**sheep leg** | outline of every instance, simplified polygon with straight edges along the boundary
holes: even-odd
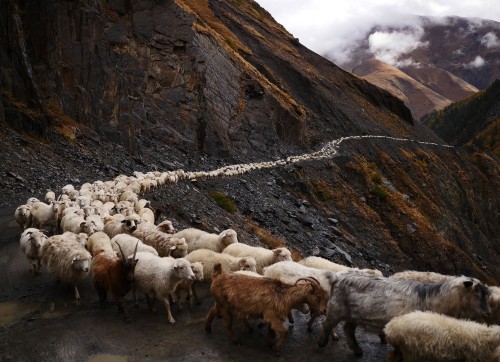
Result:
[[[206,318],[205,327],[206,332],[209,333],[211,332],[211,327],[213,320],[219,313],[218,309],[217,308],[217,304],[214,304],[209,311],[209,312]]]
[[[168,320],[171,325],[175,325],[176,323],[176,322],[171,313],[170,304],[168,300],[168,295],[167,297],[163,297],[159,295],[157,296],[159,299],[163,299],[164,305],[167,312],[168,318]]]
[[[75,300],[79,301],[80,299],[80,295],[76,284],[74,284],[74,290],[75,296]]]
[[[388,353],[388,356],[387,361],[390,362],[401,362],[404,360],[401,352],[398,347],[394,347],[394,350]]]
[[[36,269],[36,274],[39,275],[41,274],[41,259],[39,259],[37,260]]]
[[[322,325],[320,335],[318,342],[318,346],[321,348],[326,346],[328,343],[329,337],[333,330],[338,324],[340,321],[340,319],[332,316],[335,313],[327,313],[327,316],[325,320]]]
[[[346,321],[344,325],[344,330],[349,348],[354,352],[356,356],[362,356],[363,352],[360,347],[356,339],[355,335],[356,323],[354,322],[350,322]]]
[[[155,297],[154,293],[152,297],[149,296],[149,294],[145,293],[145,295],[149,310],[152,312],[156,312],[155,307],[156,299],[156,295]]]
[[[195,303],[198,305],[200,305],[201,304],[195,288],[196,281],[194,282],[193,283],[191,287],[192,294],[194,298]]]
[[[379,333],[379,336],[381,344],[387,344],[387,342],[386,337],[384,332],[383,331]]]
[[[292,310],[290,310],[288,314],[288,319],[290,324],[294,324],[294,319],[292,314]]]
[[[178,289],[176,289],[175,293],[170,295],[172,304],[177,304],[178,311],[182,311],[183,309],[181,295],[181,291]]]

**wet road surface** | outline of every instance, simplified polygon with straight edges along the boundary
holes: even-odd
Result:
[[[253,333],[249,333],[242,324],[235,322],[235,330],[242,342],[242,346],[232,344],[220,319],[214,319],[211,335],[204,332],[204,318],[213,300],[208,293],[208,283],[203,284],[198,290],[202,303],[190,311],[186,304],[183,311],[179,312],[176,306],[172,306],[173,315],[177,322],[175,326],[169,325],[164,307],[157,301],[157,314],[149,312],[145,300],[141,299],[140,307],[135,309],[129,294],[126,305],[132,319],[132,323],[125,323],[112,300],[108,300],[107,309],[100,309],[97,294],[91,287],[90,277],[78,286],[82,299],[79,303],[74,301],[72,288],[64,284],[57,284],[55,278],[42,268],[42,276],[34,276],[30,273],[28,261],[19,249],[19,237],[22,231],[13,219],[14,208],[0,210],[0,361],[51,361],[113,362],[134,361],[306,361],[385,361],[390,346],[380,344],[378,336],[357,330],[357,338],[365,354],[362,358],[356,358],[346,345],[341,327],[337,331],[341,340],[320,349],[317,345],[321,320],[316,321],[311,333],[306,332],[308,316],[295,312],[295,326],[289,326],[289,334],[279,357],[266,344],[267,329],[257,329],[257,322],[252,323],[255,327]]]

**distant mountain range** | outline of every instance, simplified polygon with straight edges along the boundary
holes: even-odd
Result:
[[[394,95],[403,100],[417,120],[427,113],[444,108],[453,102],[463,99],[488,86],[496,79],[500,77],[500,23],[483,19],[451,17],[443,18],[420,17],[420,23],[399,27],[388,27],[376,26],[369,32],[364,40],[356,44],[356,48],[352,50],[353,58],[349,63],[340,65],[345,69],[389,91]]]
[[[473,96],[448,106],[442,110],[430,114],[422,119],[424,123],[436,132],[441,138],[454,145],[474,145],[489,150],[500,157],[500,134],[498,129],[500,126],[500,80],[496,80],[492,85],[485,90],[479,92]]]

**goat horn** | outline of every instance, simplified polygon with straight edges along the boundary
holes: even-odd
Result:
[[[297,285],[299,281],[303,280],[309,282],[313,288],[313,290],[317,289],[315,288],[320,286],[320,285],[319,281],[316,278],[312,277],[305,277],[303,278],[299,278],[295,283],[295,285]]]
[[[127,258],[126,258],[122,249],[120,245],[116,240],[115,242],[118,246],[121,253],[123,259],[126,264],[127,262]]]

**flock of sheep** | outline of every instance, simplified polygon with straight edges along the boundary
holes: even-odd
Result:
[[[138,196],[157,187],[187,179],[234,176],[256,169],[268,168],[306,160],[333,157],[343,140],[363,138],[384,138],[406,141],[410,140],[381,136],[352,136],[331,142],[320,151],[277,161],[229,166],[210,172],[186,172],[182,170],[163,172],[134,172],[134,176],[119,175],[113,181],[86,183],[78,190],[71,185],[63,187],[59,196],[49,190],[43,203],[33,197],[15,210],[15,218],[23,230],[20,240],[21,249],[28,259],[33,274],[39,274],[43,265],[60,280],[73,286],[75,299],[81,299],[76,285],[90,274],[102,306],[110,293],[126,321],[131,321],[124,307],[124,299],[130,290],[137,305],[136,291],[144,292],[149,309],[154,310],[156,299],[160,299],[166,308],[169,324],[176,324],[169,305],[174,302],[182,309],[181,291],[186,291],[191,309],[198,298],[195,287],[197,281],[211,280],[211,293],[215,302],[207,315],[205,329],[210,332],[214,318],[220,315],[234,343],[240,342],[232,328],[233,318],[242,320],[250,330],[249,319],[262,319],[269,329],[268,342],[278,353],[286,338],[287,330],[283,325],[286,320],[293,324],[292,309],[310,314],[308,331],[318,316],[325,315],[318,343],[323,348],[330,339],[339,340],[334,330],[342,320],[348,345],[357,356],[363,353],[355,337],[355,328],[361,326],[380,335],[381,342],[389,341],[394,347],[391,358],[406,361],[433,360],[500,361],[500,288],[485,285],[475,278],[450,276],[421,272],[403,272],[385,278],[379,270],[349,268],[318,257],[308,257],[295,263],[288,248],[267,249],[240,243],[235,230],[228,229],[216,235],[192,227],[176,232],[169,219],[158,224],[149,201]]]

